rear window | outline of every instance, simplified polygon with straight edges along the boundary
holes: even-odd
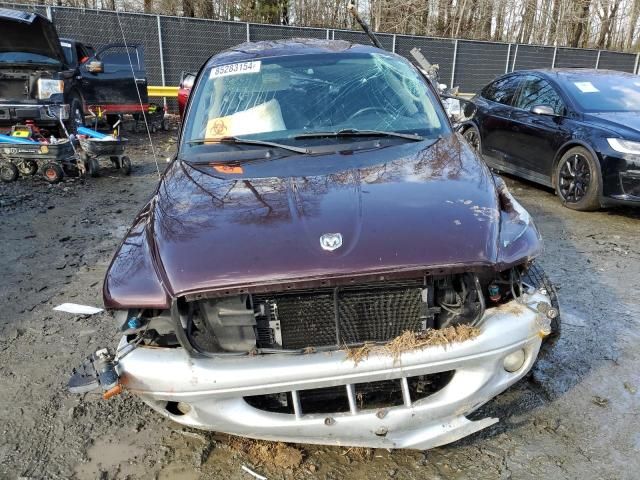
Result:
[[[575,101],[582,110],[588,112],[615,112],[640,111],[640,76],[622,75],[612,73],[586,74],[560,75],[559,80],[567,92]]]
[[[488,100],[507,105],[511,105],[514,97],[517,91],[520,80],[520,76],[510,76],[501,78],[491,83],[482,90],[481,96]]]

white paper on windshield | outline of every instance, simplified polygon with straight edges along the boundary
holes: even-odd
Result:
[[[286,129],[279,104],[275,98],[267,102],[243,111],[237,112],[228,116],[210,119],[207,123],[205,137],[208,139],[214,139],[226,136],[233,136],[267,132],[281,131]]]
[[[64,47],[71,48],[71,44],[67,42],[62,42],[60,43],[62,47]]]
[[[243,62],[219,66],[212,68],[210,75],[210,78],[217,78],[229,76],[255,73],[259,73],[261,69],[261,61],[251,61],[247,62]]]
[[[76,314],[91,315],[101,312],[103,309],[95,307],[90,306],[71,303],[64,303],[53,308],[53,310]]]
[[[574,82],[574,84],[581,92],[586,93],[596,93],[600,91],[590,82]]]

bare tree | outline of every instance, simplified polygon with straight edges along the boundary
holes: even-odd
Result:
[[[375,31],[403,34],[466,38],[498,41],[546,44],[565,46],[616,49],[636,52],[640,46],[640,0],[356,0],[356,6]],[[244,21],[341,29],[358,29],[346,8],[350,0],[182,0],[178,3],[174,0],[21,0],[21,2],[90,8],[141,10],[145,12],[232,21]]]
[[[188,17],[195,17],[195,7],[193,1],[194,0],[182,0],[182,2],[183,16]]]

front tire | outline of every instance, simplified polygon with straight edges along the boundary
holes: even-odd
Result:
[[[601,207],[600,199],[602,188],[602,181],[597,162],[589,151],[583,147],[574,147],[567,151],[560,159],[556,167],[554,176],[556,192],[565,207],[580,211],[594,211]]]
[[[481,140],[479,131],[473,126],[468,128],[464,131],[463,136],[469,145],[479,154],[481,154]]]
[[[550,298],[551,306],[559,313],[555,318],[551,319],[551,333],[544,338],[543,342],[553,344],[561,334],[561,317],[556,288],[547,276],[542,268],[536,263],[532,263],[522,277],[523,283],[537,289],[544,289]]]
[[[68,134],[76,134],[79,127],[85,126],[84,119],[84,114],[81,100],[75,96],[70,103],[70,107],[69,120],[65,124]]]

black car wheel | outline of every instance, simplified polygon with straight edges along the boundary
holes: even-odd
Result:
[[[42,171],[45,180],[48,182],[53,184],[61,181],[64,175],[64,172],[61,166],[57,163],[49,162],[44,165]]]
[[[566,207],[581,211],[588,211],[597,210],[600,206],[601,180],[596,162],[591,154],[585,147],[574,147],[566,152],[557,164],[555,175],[556,191]]]
[[[18,168],[12,163],[7,162],[0,165],[0,179],[4,182],[13,182],[18,178],[19,174]]]
[[[77,97],[71,100],[70,106],[70,110],[69,119],[66,123],[66,128],[69,134],[73,134],[77,133],[78,127],[84,126],[84,115],[82,103]]]
[[[481,142],[480,135],[477,129],[472,126],[464,131],[463,136],[469,144],[476,152],[481,153]]]
[[[522,282],[537,289],[544,289],[549,296],[551,302],[551,306],[556,310],[557,314],[554,318],[551,319],[551,333],[544,338],[543,342],[553,344],[561,334],[561,321],[560,308],[558,300],[556,288],[546,275],[544,271],[537,263],[532,263],[522,277]]]

